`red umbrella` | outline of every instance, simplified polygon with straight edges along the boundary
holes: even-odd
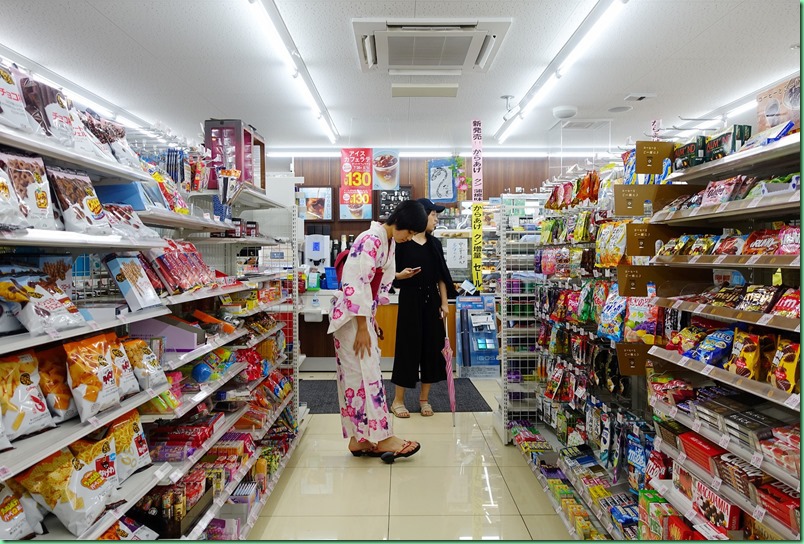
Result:
[[[454,380],[452,367],[453,351],[450,344],[447,318],[446,314],[443,318],[445,327],[445,341],[443,349],[441,350],[445,360],[446,366],[447,384],[450,406],[452,413],[453,427],[455,427],[455,416],[456,406]]]

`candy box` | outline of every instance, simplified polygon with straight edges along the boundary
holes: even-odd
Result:
[[[690,431],[690,429],[678,422],[674,420],[660,421],[662,420],[654,420],[654,425],[656,432],[663,440],[674,448],[679,449],[678,440],[679,435]]]
[[[798,526],[798,510],[800,507],[800,494],[788,486],[778,481],[772,483],[764,484],[756,488],[757,502],[772,516],[787,527],[792,529]]]
[[[758,521],[749,515],[745,515],[744,518],[745,522],[744,533],[745,540],[782,541],[780,540],[786,540],[778,533],[769,528],[766,524]]]
[[[650,505],[656,503],[666,503],[667,501],[658,491],[646,489],[639,490],[638,509],[638,519],[645,523],[649,523],[649,517]]]
[[[788,444],[775,438],[771,438],[766,440],[762,440],[760,443],[761,450],[764,458],[774,464],[783,468],[790,473],[798,475],[800,472],[800,450],[794,448]]]
[[[797,450],[800,450],[800,427],[797,425],[789,425],[791,426],[778,427],[771,429],[774,437],[783,442],[789,444]]]
[[[751,495],[751,485],[761,485],[772,480],[771,477],[744,460],[731,453],[725,453],[715,459],[717,467],[717,474],[723,482],[748,497]]]
[[[706,136],[697,136],[692,140],[684,144],[676,146],[674,150],[674,169],[679,170],[703,163],[705,159],[706,143]]]
[[[688,498],[691,499],[693,494],[694,478],[679,462],[673,461],[672,476],[674,487]]]
[[[142,309],[162,305],[161,300],[151,283],[142,266],[138,257],[134,256],[122,256],[111,254],[104,261],[109,270],[110,274],[119,288],[132,312],[138,311]]]
[[[683,518],[677,515],[672,515],[667,518],[667,534],[665,535],[664,540],[683,541],[693,540],[693,534],[695,531],[691,528],[689,526]]]
[[[708,440],[693,432],[681,434],[679,437],[683,450],[690,460],[691,460],[711,474],[714,474],[716,469],[714,458],[726,452],[724,449]]]
[[[665,540],[667,535],[668,519],[670,516],[679,514],[672,505],[665,503],[651,503],[649,506],[649,529],[652,536],[657,540]]]
[[[699,513],[712,525],[720,531],[724,533],[730,530],[736,530],[742,527],[742,514],[740,509],[735,505],[727,501],[700,481],[696,481],[693,491],[693,507]]]

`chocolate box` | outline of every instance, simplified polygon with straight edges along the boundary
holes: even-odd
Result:
[[[689,432],[678,436],[684,452],[690,461],[691,460],[711,474],[715,474],[716,468],[714,458],[726,452],[726,450],[694,432]]]
[[[756,488],[757,501],[767,512],[770,515],[789,528],[793,529],[799,526],[800,493],[782,483],[777,481],[772,483],[764,484]]]
[[[726,416],[725,421],[729,433],[741,438],[743,435],[747,438],[751,448],[758,450],[760,449],[759,442],[772,437],[772,428],[782,425],[779,421],[749,410],[743,413]],[[736,433],[731,433],[733,429]]]
[[[692,140],[675,148],[673,153],[674,159],[674,170],[679,170],[703,163],[705,159],[706,143],[706,136],[697,136]]]
[[[654,420],[654,425],[656,432],[663,440],[674,448],[679,449],[677,438],[680,435],[691,430],[675,420],[662,421]]]
[[[725,484],[726,483],[746,496],[751,497],[751,485],[757,486],[772,481],[772,478],[746,461],[731,453],[726,453],[715,458],[717,469],[717,474]]]
[[[693,507],[699,513],[713,526],[723,533],[730,530],[739,530],[742,526],[742,512],[737,506],[727,501],[712,490],[700,481],[696,481],[693,491]]]
[[[744,532],[745,540],[754,540],[777,541],[785,540],[782,536],[768,527],[765,523],[760,522],[748,515],[744,515],[745,523]]]
[[[672,478],[674,487],[688,498],[692,498],[694,482],[693,476],[678,462],[674,461],[672,469]]]

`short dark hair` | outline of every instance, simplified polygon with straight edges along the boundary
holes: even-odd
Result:
[[[425,232],[428,221],[428,215],[423,205],[415,200],[405,200],[399,204],[389,216],[385,223],[394,226],[399,230],[408,230],[416,233]]]

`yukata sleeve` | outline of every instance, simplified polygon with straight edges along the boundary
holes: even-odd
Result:
[[[378,294],[378,305],[386,305],[390,303],[389,291],[394,283],[396,271],[394,246],[393,241],[389,241],[389,251],[391,251],[391,255],[386,260],[382,270],[383,276]]]
[[[334,312],[342,312],[348,317],[359,316],[369,317],[372,315],[373,301],[371,289],[371,282],[374,277],[381,245],[381,240],[373,234],[363,234],[355,241],[345,262],[342,280],[343,303]],[[336,319],[342,317],[339,315],[332,315]]]

